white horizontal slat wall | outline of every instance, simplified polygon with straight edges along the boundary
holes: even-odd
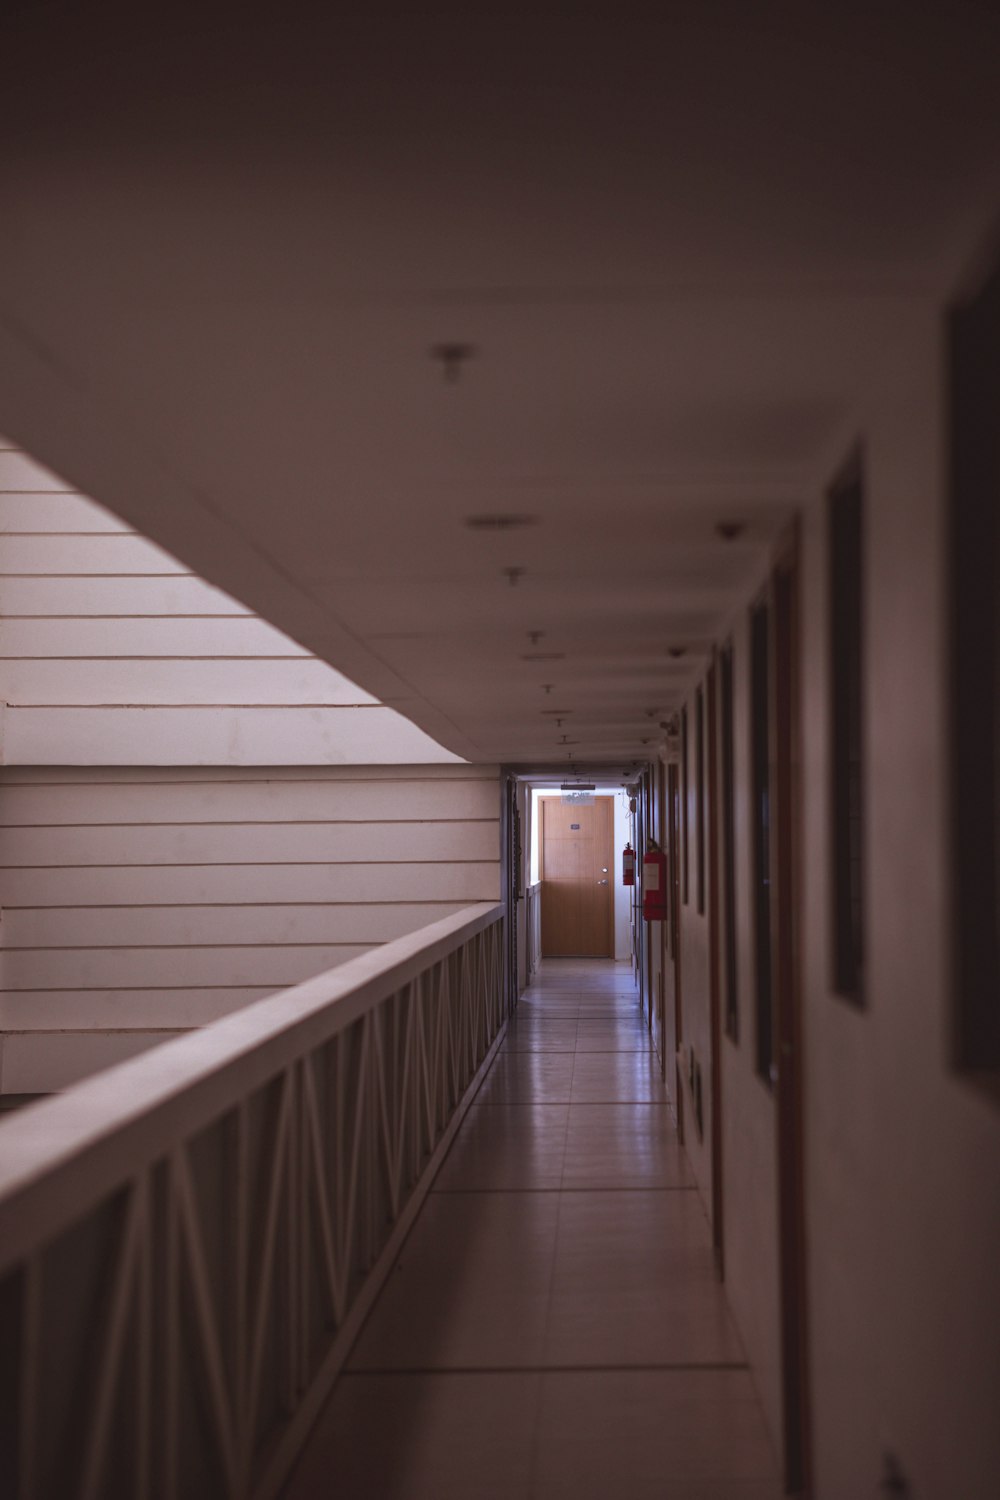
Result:
[[[274,768],[6,768],[0,771],[0,1091],[22,1093],[56,1088],[176,1031],[195,1027],[471,904],[499,897],[499,784],[495,768],[452,766]]]
[[[15,449],[0,445],[0,763],[8,765],[268,765],[458,763],[458,759],[413,725],[216,588],[189,573],[186,566]]]
[[[50,1090],[476,902],[499,895],[499,789],[496,769],[467,766],[399,715],[0,439],[0,1093]]]

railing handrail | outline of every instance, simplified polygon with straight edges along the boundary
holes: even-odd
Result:
[[[126,1182],[144,1164],[158,1157],[178,1138],[188,1138],[307,1051],[327,1041],[504,914],[501,904],[478,903],[290,988],[260,999],[205,1027],[166,1042],[73,1086],[67,1092],[28,1106],[0,1127],[0,1273],[80,1216],[91,1205]]]

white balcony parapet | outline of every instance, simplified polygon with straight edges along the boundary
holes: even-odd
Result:
[[[260,1500],[277,1494],[403,1239],[500,1039],[508,1011],[503,907],[481,903],[94,1077],[0,1124],[0,1386],[7,1409],[0,1433],[0,1464],[11,1500],[124,1496],[153,1500],[208,1496]]]

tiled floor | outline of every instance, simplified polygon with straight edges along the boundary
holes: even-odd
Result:
[[[288,1500],[330,1495],[342,1500],[470,1500],[476,1497],[588,1500],[619,1495],[644,1500],[779,1500],[776,1466],[743,1352],[714,1273],[709,1225],[683,1152],[626,964],[548,960],[517,1014],[289,1485]]]

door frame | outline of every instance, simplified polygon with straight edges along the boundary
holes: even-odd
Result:
[[[500,781],[501,803],[500,836],[500,885],[505,912],[506,928],[504,945],[506,1012],[510,1016],[516,1007],[520,993],[518,951],[519,904],[522,898],[522,877],[523,855],[521,844],[521,819],[517,801],[518,783],[516,775],[505,768],[501,768]]]
[[[683,1146],[685,1121],[683,1102],[684,1097],[680,1058],[683,1039],[681,909],[681,781],[679,764],[674,758],[667,766],[670,888],[670,905],[674,991],[675,1035],[674,1078],[674,1094],[679,1143]]]
[[[719,859],[720,801],[718,739],[719,719],[717,698],[719,674],[716,655],[713,653],[706,680],[707,715],[708,867],[707,919],[708,923],[711,1068],[711,1193],[713,1246],[717,1274],[720,1280],[724,1278],[724,1242],[722,1108],[720,942],[722,936],[720,920]]]
[[[670,869],[669,808],[667,788],[667,766],[665,760],[660,758],[657,765],[657,797],[659,838],[660,846],[667,859],[667,906],[665,915],[660,924],[660,954],[658,991],[657,996],[661,1077],[666,1083],[667,1071],[666,992],[667,965],[670,961],[670,921],[671,917],[670,892]]]
[[[644,918],[647,985],[647,998],[646,1012],[647,1030],[651,1038],[654,1034],[653,1015],[656,1002],[653,959],[654,943],[653,922]],[[647,850],[656,839],[655,816],[655,782],[652,766],[645,771],[646,846]]]
[[[607,834],[608,860],[608,939],[610,951],[603,955],[563,955],[568,958],[576,957],[582,960],[592,957],[598,960],[604,958],[614,960],[617,946],[617,915],[615,875],[614,808],[614,795],[607,793],[599,793],[594,796],[591,806],[608,803]],[[537,800],[539,867],[541,914],[541,957],[547,956],[544,951],[545,913],[545,803],[561,801],[560,794],[556,792],[548,793],[543,792]]]

